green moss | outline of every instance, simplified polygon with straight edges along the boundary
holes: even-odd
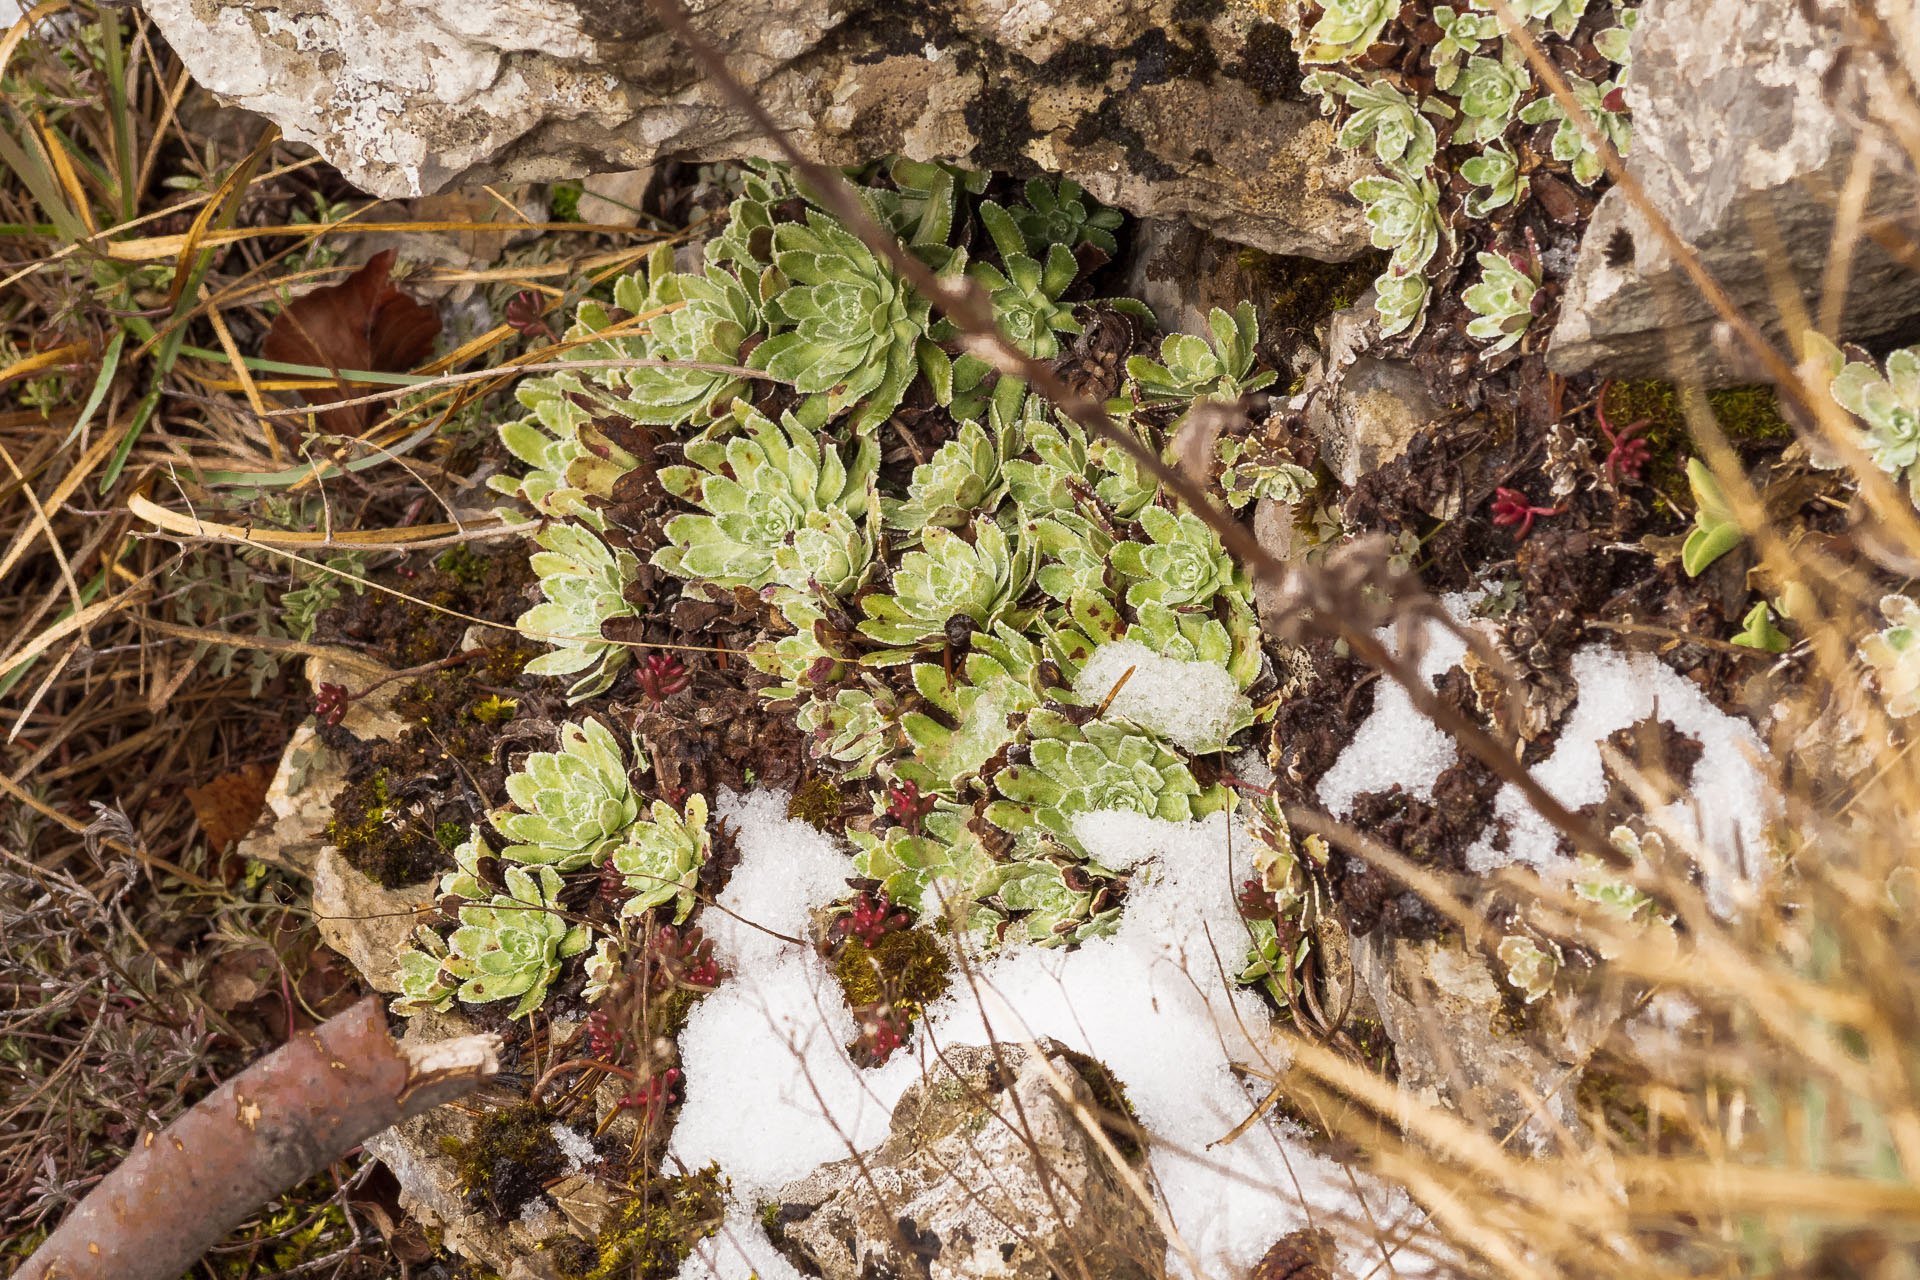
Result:
[[[1604,409],[1617,430],[1643,418],[1650,422],[1644,436],[1650,446],[1651,462],[1647,476],[1660,490],[1685,486],[1682,460],[1695,453],[1680,394],[1672,382],[1648,381],[1617,381],[1609,386]],[[1784,444],[1793,438],[1792,428],[1779,412],[1776,395],[1768,386],[1742,386],[1707,391],[1707,404],[1721,430],[1737,445],[1764,446]]]
[[[1138,1117],[1121,1081],[1099,1060],[1074,1051],[1062,1049],[1061,1053],[1088,1085],[1103,1129],[1117,1152],[1130,1164],[1137,1164],[1145,1156],[1144,1131],[1138,1126]]]
[[[326,829],[327,839],[350,865],[383,887],[394,888],[428,879],[448,863],[435,833],[424,829],[393,807],[389,787],[389,775],[382,769],[361,780],[347,783],[335,798],[333,816]]]
[[[564,1170],[564,1161],[551,1133],[554,1117],[545,1107],[524,1103],[481,1115],[467,1141],[452,1140],[456,1169],[467,1196],[505,1220],[517,1216],[522,1206]]]
[[[467,829],[458,823],[449,821],[440,823],[435,829],[435,838],[442,848],[450,852],[466,839]]]
[[[790,819],[798,819],[822,831],[833,830],[842,810],[843,798],[839,788],[825,778],[816,777],[802,784],[789,799],[787,815]]]
[[[550,196],[550,209],[552,220],[556,222],[579,222],[579,203],[584,193],[583,185],[579,183],[567,182],[554,184]]]
[[[898,1010],[915,1017],[926,1005],[946,992],[950,984],[950,959],[937,938],[924,929],[905,929],[886,934],[871,948],[857,938],[847,939],[835,961],[835,972],[850,1007],[889,1002]]]
[[[463,586],[474,587],[484,582],[492,569],[491,563],[464,544],[460,544],[448,549],[434,560],[434,567],[450,576]]]
[[[1247,247],[1240,251],[1238,265],[1254,282],[1254,296],[1262,300],[1261,332],[1269,341],[1296,342],[1312,341],[1336,311],[1352,305],[1386,267],[1387,254],[1372,250],[1344,263],[1327,263],[1312,259],[1267,254]]]
[[[674,1275],[699,1240],[714,1235],[723,1219],[725,1199],[731,1183],[721,1176],[717,1163],[694,1174],[648,1179],[631,1199],[621,1205],[613,1222],[601,1232],[593,1248],[583,1256],[575,1250],[572,1257],[551,1257],[562,1280],[663,1280]]]

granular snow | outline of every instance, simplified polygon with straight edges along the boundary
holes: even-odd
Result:
[[[1180,660],[1159,655],[1137,641],[1119,640],[1098,646],[1075,677],[1074,692],[1087,705],[1098,706],[1112,694],[1107,714],[1131,720],[1197,754],[1220,750],[1236,716],[1249,707],[1233,676],[1218,662]]]

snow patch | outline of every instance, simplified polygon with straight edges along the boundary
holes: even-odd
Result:
[[[1603,800],[1607,790],[1599,747],[1608,735],[1656,714],[1704,746],[1685,796],[1654,817],[1664,826],[1699,841],[1710,857],[1704,871],[1709,905],[1722,914],[1731,910],[1739,884],[1764,875],[1765,826],[1778,811],[1778,803],[1758,765],[1766,750],[1747,721],[1722,712],[1693,684],[1650,655],[1625,653],[1591,645],[1574,653],[1571,671],[1579,696],[1561,731],[1553,754],[1532,769],[1533,776],[1560,802],[1574,809]],[[1466,852],[1469,868],[1480,873],[1514,861],[1545,869],[1563,861],[1557,853],[1557,833],[1509,784],[1496,795],[1496,818],[1506,821],[1510,844],[1503,854],[1486,837]]]
[[[1161,656],[1137,641],[1119,640],[1098,646],[1075,678],[1074,691],[1084,704],[1099,706],[1125,676],[1127,680],[1112,697],[1108,713],[1131,720],[1199,755],[1220,749],[1237,715],[1247,706],[1232,675],[1219,663],[1182,660]]]
[[[551,1126],[551,1134],[566,1162],[566,1172],[579,1174],[586,1166],[600,1162],[601,1156],[594,1150],[590,1136],[557,1122]]]
[[[1386,789],[1397,781],[1408,794],[1431,801],[1434,782],[1457,760],[1456,743],[1415,708],[1405,689],[1384,675],[1375,681],[1374,709],[1321,780],[1316,794],[1330,815],[1348,816],[1354,799],[1364,793]],[[1457,635],[1429,621],[1417,624],[1424,642],[1418,676],[1424,683],[1444,674],[1464,658],[1467,646]],[[1443,597],[1442,604],[1461,625],[1470,625],[1472,596],[1463,593]],[[1379,628],[1374,637],[1401,658],[1395,627]]]

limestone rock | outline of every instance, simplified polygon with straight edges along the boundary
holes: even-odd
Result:
[[[872,1275],[922,1276],[930,1280],[1042,1280],[1077,1270],[1067,1259],[1082,1257],[1086,1273],[1113,1280],[1133,1280],[1159,1274],[1167,1245],[1148,1208],[1134,1199],[1049,1081],[1056,1072],[1079,1102],[1093,1112],[1093,1094],[1086,1081],[1054,1044],[1042,1041],[1046,1064],[1020,1045],[944,1047],[942,1066],[906,1092],[893,1113],[890,1137],[882,1146],[859,1157],[825,1166],[775,1193],[784,1244],[829,1280],[853,1280]],[[1036,1167],[1035,1149],[1044,1161],[1045,1175]]]
[[[1330,126],[1298,93],[1299,67],[1281,28],[1249,6],[1193,6],[1174,0],[1093,0],[1074,6],[994,0],[903,6],[824,0],[728,0],[699,7],[694,24],[804,150],[831,164],[859,163],[890,152],[1008,171],[1067,173],[1100,199],[1141,215],[1180,219],[1272,252],[1344,259],[1366,243],[1359,209],[1344,193],[1365,161],[1336,151]],[[545,181],[600,170],[633,170],[663,158],[694,162],[772,153],[760,130],[724,102],[643,3],[609,4],[602,0],[311,0],[291,9],[277,0],[145,0],[147,11],[197,80],[225,99],[276,121],[288,137],[312,145],[358,185],[380,196],[403,197],[489,182]]]
[[[1401,456],[1416,433],[1433,422],[1438,413],[1420,374],[1408,360],[1362,356],[1320,381],[1309,379],[1307,422],[1329,467],[1344,485],[1351,486],[1366,474]]]
[[[593,175],[584,180],[584,190],[578,205],[578,216],[583,223],[632,227],[639,225],[643,200],[656,172],[655,166]]]
[[[389,993],[399,992],[398,963],[414,925],[413,910],[431,901],[433,885],[422,884],[399,890],[383,888],[349,864],[332,846],[322,846],[312,868],[313,906],[322,941],[348,959],[372,988]]]
[[[1916,187],[1907,161],[1877,139],[1876,124],[1902,97],[1862,47],[1836,68],[1840,50],[1866,43],[1850,33],[1842,0],[1649,0],[1641,7],[1626,95],[1633,114],[1633,143],[1626,164],[1660,213],[1698,254],[1738,307],[1781,347],[1784,327],[1774,304],[1774,285],[1784,279],[1815,305],[1834,224],[1833,206],[1864,146],[1879,170],[1863,213],[1868,220],[1913,209]],[[1592,218],[1565,293],[1547,359],[1561,373],[1597,370],[1610,376],[1674,378],[1676,356],[1710,382],[1742,381],[1744,371],[1712,341],[1717,315],[1680,269],[1622,188],[1606,192]],[[1875,242],[1862,238],[1852,264],[1843,331],[1862,340],[1894,332],[1920,307],[1920,274],[1900,268]],[[1895,33],[1915,31],[1916,0],[1880,6],[1881,19]],[[1867,141],[1859,143],[1853,121],[1868,120]],[[1764,228],[1770,221],[1779,247],[1770,244]]]

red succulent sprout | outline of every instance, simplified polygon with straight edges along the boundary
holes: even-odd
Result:
[[[1563,513],[1562,509],[1533,506],[1525,494],[1512,488],[1498,487],[1491,505],[1493,523],[1502,526],[1519,525],[1516,535],[1516,540],[1524,540],[1530,531],[1534,519],[1538,516],[1551,516]]]
[[[600,867],[597,889],[600,897],[611,904],[618,905],[632,896],[632,890],[627,886],[625,875],[610,861]]]
[[[608,1012],[604,1010],[598,1010],[588,1016],[585,1025],[585,1030],[591,1057],[606,1061],[614,1061],[613,1056],[625,1038],[625,1029],[614,1026]]]
[[[1596,420],[1611,447],[1604,462],[1609,482],[1618,485],[1622,479],[1639,483],[1651,458],[1651,445],[1640,435],[1650,427],[1651,418],[1642,418],[1616,431],[1607,417],[1605,410],[1606,395],[1612,384],[1610,380],[1602,385],[1596,404]]]
[[[856,938],[869,948],[875,946],[888,933],[908,928],[911,921],[905,911],[898,911],[883,893],[877,897],[863,892],[854,903],[849,913],[839,919],[838,924],[847,936]]]
[[[883,1065],[904,1043],[906,1031],[911,1027],[902,1028],[891,1006],[883,1004],[870,1008],[863,1019],[862,1034],[851,1048],[855,1057],[873,1066]]]
[[[348,691],[344,685],[321,681],[317,686],[313,714],[323,723],[329,726],[336,726],[341,723],[351,701]]]
[[[649,940],[647,955],[653,974],[652,984],[657,991],[663,991],[677,985],[709,990],[718,985],[722,975],[718,964],[713,955],[713,941],[705,938],[698,926],[683,931],[664,924],[656,930]]]
[[[641,688],[651,701],[657,702],[687,689],[691,682],[691,674],[676,656],[669,654],[650,654],[638,665],[637,678]]]
[[[680,1068],[669,1068],[663,1072],[651,1078],[639,1088],[623,1096],[620,1100],[621,1106],[645,1111],[647,1123],[651,1124],[665,1108],[678,1100],[676,1090],[683,1078]]]
[[[1256,877],[1245,881],[1237,902],[1240,915],[1246,920],[1262,920],[1277,919],[1278,909],[1273,897]]]
[[[539,294],[532,290],[523,290],[506,304],[504,315],[507,325],[525,337],[545,336],[549,341],[555,341],[555,335],[543,316],[543,303]]]
[[[921,819],[933,809],[935,801],[932,796],[922,797],[915,782],[910,780],[890,785],[887,794],[887,811],[889,816],[917,835]]]

